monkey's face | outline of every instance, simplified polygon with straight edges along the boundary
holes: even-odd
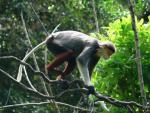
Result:
[[[109,48],[105,47],[103,48],[102,57],[106,60],[110,58],[110,57],[113,53]]]
[[[101,47],[97,49],[96,55],[105,59],[105,60],[109,59],[112,54],[116,52],[114,51],[113,51],[106,45],[102,45],[104,46],[99,46]],[[114,49],[115,51],[115,48]]]

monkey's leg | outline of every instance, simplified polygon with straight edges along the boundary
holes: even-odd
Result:
[[[59,67],[57,66],[61,65],[65,60],[66,62],[68,58],[72,56],[73,52],[68,51],[63,53],[62,53],[56,56],[54,60],[53,60],[51,64],[50,62],[47,66],[47,70],[49,71],[54,70],[60,73],[61,73],[61,72],[53,68]]]
[[[58,76],[57,75],[57,79],[62,78],[63,80],[64,77],[72,72],[76,65],[76,63],[75,58],[71,58],[67,61],[67,65],[65,67],[65,69],[64,69],[62,74]]]
[[[76,63],[75,58],[69,58],[69,60],[67,60],[67,64],[65,65],[65,69],[64,69],[62,74],[57,76],[57,80],[61,80],[65,78],[64,77],[70,73],[72,72],[75,67]],[[64,89],[67,89],[69,86],[69,82],[65,80],[63,80],[61,87]]]
[[[71,58],[73,59],[68,60],[67,66],[65,68],[63,72],[63,76],[70,74],[74,69],[76,65],[76,63],[75,58]]]

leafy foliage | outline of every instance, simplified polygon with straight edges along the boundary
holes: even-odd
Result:
[[[95,31],[94,19],[91,2],[90,0],[0,0],[0,56],[13,55],[21,59],[25,56],[26,52],[31,49],[28,41],[25,37],[25,35],[20,15],[22,10],[29,35],[32,45],[34,46],[41,42],[47,36],[46,32],[43,28],[33,10],[31,4],[48,32],[52,31],[56,25],[61,24],[58,30],[65,30],[69,29],[81,31],[87,33]],[[108,38],[104,38],[114,42],[117,48],[117,53],[113,56],[111,60],[107,61],[101,61],[97,67],[94,74],[95,76],[93,80],[98,90],[103,93],[121,99],[127,100],[127,99],[139,101],[141,100],[139,97],[139,86],[137,77],[137,73],[135,59],[135,54],[133,34],[131,27],[130,18],[121,18],[128,14],[127,7],[123,7],[128,3],[121,5],[115,0],[95,0],[95,4],[98,18],[99,26],[103,35],[97,34],[103,38],[107,32]],[[39,102],[43,100],[31,96],[25,92],[20,91],[20,89],[13,85],[5,76],[1,76],[0,83],[0,105],[14,104],[18,103],[31,102]],[[138,27],[140,38],[143,69],[143,72],[145,84],[145,90],[149,93],[150,84],[149,83],[150,79],[148,75],[149,73],[150,65],[150,46],[148,46],[150,41],[150,23],[143,25],[143,20],[138,21]],[[54,112],[57,110],[52,106],[49,105],[45,106],[35,106],[18,108],[2,110],[2,112],[7,113],[21,113]],[[15,78],[19,64],[15,62],[8,60],[0,60],[0,67],[9,73]],[[137,0],[136,9],[137,15],[142,15],[149,11],[149,0]],[[41,71],[44,71],[44,60],[43,48],[36,53],[38,63]],[[34,85],[36,87],[41,91],[43,91],[40,81],[38,76],[29,73],[30,79]],[[73,100],[69,99],[69,94],[64,96],[62,100],[71,104],[75,105],[79,97],[78,93],[75,92]],[[71,112],[74,110],[65,107],[61,107],[61,112],[66,113]],[[58,87],[54,89],[54,93],[59,93],[60,89]],[[32,57],[27,62],[31,64],[34,68]],[[113,107],[113,112],[116,113],[118,109],[114,109]],[[125,112],[123,110],[119,110],[121,112]],[[109,26],[110,27],[101,27],[104,26]],[[25,83],[27,81],[22,81]],[[147,97],[150,97],[148,94]],[[75,71],[75,75],[77,74]]]
[[[93,81],[95,85],[99,91],[105,94],[108,94],[119,99],[124,100],[130,100],[141,101],[139,85],[137,73],[136,61],[135,56],[134,37],[134,33],[133,33],[131,24],[131,20],[130,16],[127,16],[117,20],[114,22],[109,24],[109,26],[107,30],[108,37],[103,37],[103,40],[110,40],[116,45],[117,51],[115,55],[108,61],[101,60],[98,65],[95,72]],[[146,24],[143,24],[143,20],[138,21],[137,19],[137,26],[139,33],[140,40],[140,44],[142,59],[143,75],[145,83],[145,90],[147,93],[147,98],[149,98],[150,88],[149,90],[150,82],[149,84],[150,79],[149,75],[150,71],[148,70],[150,67],[150,46],[148,46],[150,42],[150,22]],[[112,112],[120,112],[123,110],[115,110]]]

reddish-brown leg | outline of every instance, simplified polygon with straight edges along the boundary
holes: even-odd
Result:
[[[53,61],[51,62],[53,63],[49,63],[47,66],[47,70],[49,71],[54,70],[59,73],[61,73],[61,71],[54,69],[63,63],[65,61],[67,61],[71,56],[72,58],[73,52],[67,51],[69,52],[60,53],[62,54],[57,55]]]
[[[63,79],[64,78],[66,74],[67,75],[70,74],[73,70],[75,68],[76,64],[75,58],[71,58],[73,59],[69,59],[67,62],[67,65],[66,65],[62,75]]]

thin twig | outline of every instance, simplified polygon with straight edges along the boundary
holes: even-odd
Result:
[[[13,82],[18,86],[25,90],[26,90],[30,93],[36,94],[36,96],[39,96],[46,99],[53,99],[56,97],[52,96],[48,96],[41,93],[37,91],[35,91],[32,89],[23,84],[24,83],[19,82],[11,76],[11,75],[0,68],[0,72],[2,73]]]
[[[44,59],[45,65],[44,63],[45,67],[45,72],[47,76],[48,74],[48,72],[46,66],[48,59],[48,58],[47,54],[48,56],[47,51],[48,53],[47,48],[45,48],[44,55]],[[59,107],[55,101],[56,100],[52,100],[53,104],[54,102],[54,107],[56,108],[56,112],[59,113],[61,113]],[[48,84],[47,87],[48,85],[49,92],[52,97],[53,95],[52,89],[51,85]]]
[[[25,22],[22,11],[21,13],[21,19],[22,21],[25,34],[26,37],[29,43],[29,45],[31,48],[32,50],[33,48],[32,43],[31,43],[28,33]],[[34,51],[32,54],[35,67],[37,71],[40,71],[36,58],[35,53],[34,55]],[[48,95],[50,94],[48,92],[44,81],[43,78],[40,77],[40,79],[43,85],[45,93]],[[26,78],[32,88],[36,90],[35,88],[31,83],[28,77],[28,75],[26,71],[25,67],[23,67],[25,72]]]
[[[17,104],[2,106],[0,106],[0,109],[8,108],[12,108],[25,106],[29,106],[33,105],[31,106],[36,105],[41,105],[50,104],[54,104],[51,102],[39,102],[37,103],[27,103]],[[66,103],[58,102],[56,101],[57,104],[60,105],[66,106],[71,108],[81,110],[79,111],[84,111],[91,112],[87,109],[83,108],[71,105]]]
[[[10,86],[8,91],[7,98],[5,104],[6,106],[8,103],[11,92],[12,86],[14,84],[10,83]]]
[[[1,59],[12,59],[16,61],[25,66],[26,66],[34,73],[42,76],[46,82],[51,83],[61,83],[57,80],[50,80],[43,72],[34,70],[31,65],[25,62],[24,62],[16,57],[12,56],[3,56],[1,57],[0,58]]]
[[[47,35],[49,35],[49,33],[45,27],[43,23],[35,10],[31,3],[29,3],[29,4],[32,9],[38,20],[42,26]]]

